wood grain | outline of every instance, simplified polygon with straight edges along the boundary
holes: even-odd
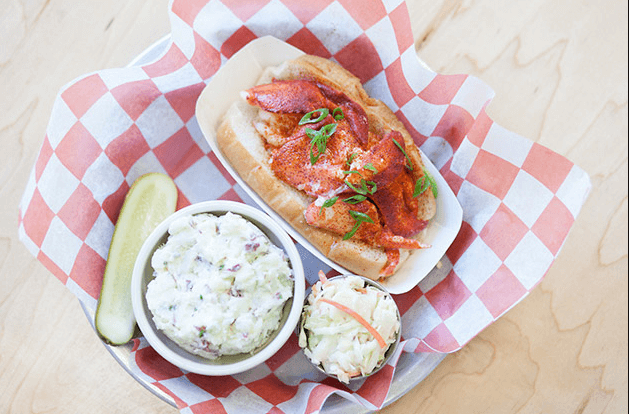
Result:
[[[455,354],[450,355],[425,381],[381,412],[388,413],[627,413],[627,181],[627,3],[622,1],[514,0],[505,3],[486,0],[407,0],[419,56],[439,73],[470,73],[492,86],[496,93],[488,112],[498,124],[563,154],[590,174],[594,187],[560,255],[541,284],[526,299]],[[156,397],[128,376],[96,338],[75,297],[38,263],[17,238],[17,208],[44,135],[53,100],[60,87],[81,74],[104,68],[122,66],[169,31],[166,0],[69,2],[65,0],[35,1],[1,0],[0,5],[0,119],[0,198],[4,201],[0,210],[0,413],[177,413],[176,409]]]

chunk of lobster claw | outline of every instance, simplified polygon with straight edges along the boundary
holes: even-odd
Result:
[[[249,89],[243,92],[243,97],[249,104],[257,106],[262,109],[270,112],[284,114],[307,113],[322,108],[328,108],[334,106],[321,92],[314,82],[303,80],[291,80],[289,81],[275,81],[269,84],[259,85]]]

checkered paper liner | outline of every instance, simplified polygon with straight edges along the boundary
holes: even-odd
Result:
[[[373,410],[384,404],[400,352],[454,352],[521,300],[542,280],[561,248],[592,186],[586,173],[565,158],[494,123],[484,111],[494,94],[486,84],[469,75],[440,75],[424,67],[416,56],[408,11],[402,0],[375,0],[260,0],[244,2],[233,0],[171,0],[169,7],[173,38],[163,56],[143,66],[103,70],[83,76],[63,87],[56,99],[43,143],[25,190],[19,209],[19,235],[26,247],[90,309],[95,310],[114,224],[126,193],[137,176],[156,170],[172,176],[179,190],[179,207],[214,198],[254,203],[222,167],[201,134],[195,116],[195,102],[207,82],[234,53],[255,38],[272,35],[309,53],[333,59],[359,77],[371,95],[384,101],[404,123],[418,145],[440,171],[456,195],[464,211],[462,229],[438,267],[409,292],[394,296],[403,316],[403,342],[396,357],[376,375],[350,388],[317,374],[304,359],[294,336],[271,360],[244,374],[217,378],[183,372],[159,357],[143,338],[135,339],[130,361],[134,374],[171,395],[182,413],[226,412],[275,413],[317,412],[333,393]],[[310,283],[314,283],[318,269],[334,272],[300,246]]]

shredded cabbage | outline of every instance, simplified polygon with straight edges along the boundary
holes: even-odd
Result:
[[[348,383],[350,378],[370,374],[381,364],[390,345],[396,342],[400,327],[397,308],[391,296],[374,286],[366,284],[362,278],[350,275],[317,282],[313,287],[303,311],[303,319],[299,337],[299,344],[304,350],[305,355],[316,365],[320,365],[326,373],[336,376],[340,381]],[[326,298],[355,311],[376,330],[386,342],[386,347],[382,347],[368,329],[355,318],[346,312],[319,299]]]

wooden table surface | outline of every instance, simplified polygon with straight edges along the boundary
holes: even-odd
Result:
[[[497,123],[566,156],[589,173],[594,187],[560,255],[542,283],[526,299],[455,354],[450,354],[426,380],[381,412],[390,413],[627,413],[627,216],[627,131],[627,2],[619,0],[509,0],[407,0],[419,56],[436,71],[447,74],[468,73],[477,76],[493,87],[497,95],[487,111]],[[54,97],[62,85],[89,71],[122,66],[169,31],[166,0],[51,1],[0,0],[0,199],[4,200],[0,210],[0,413],[177,413],[176,409],[159,399],[128,376],[100,343],[84,315],[77,299],[29,253],[17,238],[17,207],[44,136]]]

